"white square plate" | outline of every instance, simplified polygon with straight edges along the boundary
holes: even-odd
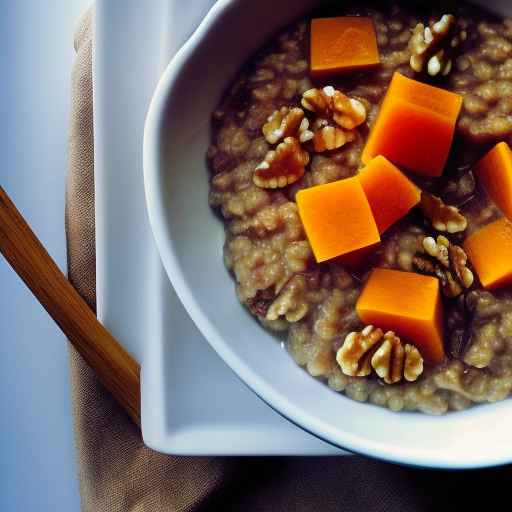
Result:
[[[113,2],[98,0],[96,10],[95,52],[93,64],[94,99],[97,275],[97,302],[99,319],[142,365],[142,427],[145,443],[156,450],[167,453],[189,455],[336,455],[347,454],[301,430],[267,406],[240,381],[203,339],[177,298],[163,270],[153,242],[145,208],[142,166],[142,143],[144,120],[151,96],[161,71],[207,11],[213,0],[196,0],[178,5],[178,0],[165,0]]]

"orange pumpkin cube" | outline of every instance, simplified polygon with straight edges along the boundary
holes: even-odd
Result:
[[[310,68],[312,75],[316,77],[356,70],[367,69],[379,64],[380,60],[374,27],[371,18],[351,16],[347,17],[323,18],[313,19],[311,23],[310,52]]]
[[[296,198],[300,216],[317,262],[321,262],[374,244],[380,241],[378,230],[369,204],[359,180],[355,177],[301,190],[297,193]]]
[[[478,276],[483,287],[489,289],[495,288],[512,282],[512,223],[504,217],[487,225],[471,235],[465,241],[463,245],[465,251]]]
[[[397,168],[383,156],[377,156],[371,160],[365,168],[361,170],[358,176],[371,208],[380,234],[410,211],[421,199],[421,190]]]
[[[442,303],[438,279],[433,277],[421,275],[416,273],[377,268],[372,271],[355,306],[361,321],[368,325],[373,325],[384,330],[391,330],[417,347],[425,361],[434,364],[441,363],[444,357],[443,334],[443,314]]]
[[[506,142],[500,142],[479,161],[474,168],[475,174],[487,192],[489,196],[508,218],[512,220],[512,152],[509,146]]]
[[[456,121],[460,111],[463,98],[459,95],[406,77],[397,72],[395,72],[362,154],[362,160],[366,165],[377,155],[383,155],[393,163],[404,167],[412,172],[429,177],[436,177],[442,174],[452,143]]]

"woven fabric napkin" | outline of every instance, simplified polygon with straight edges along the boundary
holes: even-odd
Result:
[[[472,485],[477,493],[493,486],[497,476],[502,473],[512,476],[510,469],[462,473],[444,473],[400,467],[360,457],[302,458],[285,457],[217,458],[170,457],[154,452],[143,445],[140,432],[98,382],[93,372],[71,347],[70,362],[79,480],[83,512],[151,512],[205,510],[282,511],[427,511],[446,502],[447,496],[454,495],[458,506],[462,506]],[[66,208],[66,225],[68,245],[68,268],[70,280],[91,306],[95,308],[95,257],[92,63],[93,29],[91,10],[80,20],[75,39],[76,58],[72,78],[72,108],[69,143],[69,169]],[[495,488],[492,495],[495,499],[508,489],[504,486]]]

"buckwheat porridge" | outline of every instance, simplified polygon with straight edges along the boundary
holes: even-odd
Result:
[[[212,142],[207,155],[211,171],[210,205],[223,217],[226,233],[224,260],[235,281],[237,297],[266,329],[284,334],[290,355],[313,376],[323,379],[329,387],[353,399],[383,406],[395,411],[410,410],[439,414],[505,398],[512,392],[512,259],[508,240],[499,238],[508,230],[507,183],[512,186],[512,158],[507,152],[512,133],[512,20],[498,19],[467,5],[448,12],[411,10],[406,3],[364,8],[339,1],[330,12],[315,12],[279,33],[245,65],[214,112]],[[409,140],[390,131],[408,123]],[[407,304],[390,304],[405,293]],[[376,42],[377,62],[371,51],[371,36]],[[442,108],[428,102],[438,94]],[[351,40],[340,37],[352,29]],[[453,121],[453,137],[446,127]],[[334,219],[347,221],[333,226]]]

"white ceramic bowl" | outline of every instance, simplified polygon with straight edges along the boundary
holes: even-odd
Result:
[[[276,30],[296,18],[317,2],[313,0],[293,0],[282,2],[271,0],[219,0],[196,32],[169,64],[158,85],[147,117],[144,141],[144,173],[149,216],[163,264],[183,304],[204,336],[241,379],[271,406],[293,422],[322,439],[352,451],[395,462],[429,467],[460,468],[488,466],[511,462],[512,400],[475,407],[467,411],[436,417],[415,413],[395,413],[372,405],[355,402],[331,390],[299,368],[277,340],[260,326],[239,303],[234,293],[234,282],[222,262],[223,227],[208,206],[208,173],[204,157],[210,138],[210,116],[227,85],[246,58]],[[508,2],[491,2],[504,13]]]

